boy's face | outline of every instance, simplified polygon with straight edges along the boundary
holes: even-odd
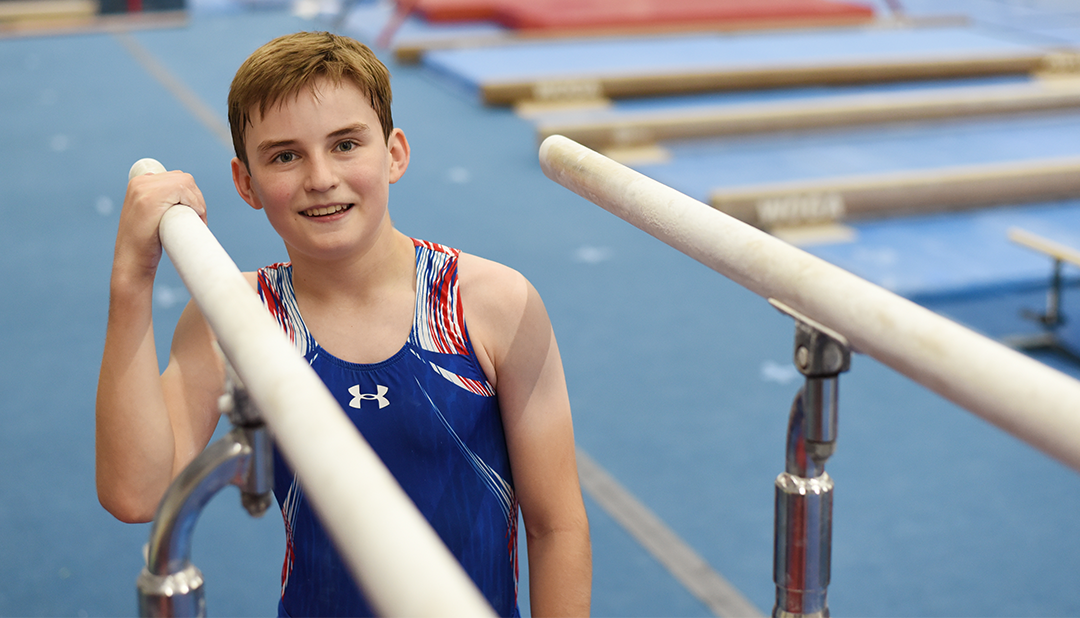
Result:
[[[350,82],[337,85],[323,79],[295,97],[271,108],[261,117],[256,113],[246,133],[246,146],[250,170],[236,158],[232,165],[234,182],[241,197],[253,207],[264,210],[271,224],[283,239],[294,262],[298,256],[294,252],[320,259],[346,257],[351,249],[370,247],[391,225],[387,209],[389,186],[401,177],[408,165],[409,148],[402,131],[395,129],[388,141],[384,141],[382,127],[364,92]]]

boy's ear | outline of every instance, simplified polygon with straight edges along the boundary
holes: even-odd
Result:
[[[397,182],[405,172],[408,166],[410,155],[410,148],[404,133],[400,128],[394,128],[388,141],[388,147],[391,159],[390,166],[390,183],[392,184]]]
[[[253,190],[251,176],[246,165],[235,156],[231,162],[232,175],[235,187],[241,198],[253,208],[257,210],[262,208]]]

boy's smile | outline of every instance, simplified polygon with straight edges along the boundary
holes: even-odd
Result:
[[[303,215],[310,217],[325,217],[342,212],[352,207],[352,204],[338,204],[333,206],[323,207],[316,207],[303,211]]]
[[[369,250],[392,227],[387,210],[389,186],[400,178],[408,164],[408,145],[401,130],[394,129],[387,141],[366,93],[348,81],[337,85],[326,79],[317,79],[312,86],[268,109],[264,115],[254,114],[246,135],[249,165],[233,160],[233,175],[239,194],[254,208],[264,210],[272,226],[283,239],[293,262],[302,255],[321,260],[334,260]]]

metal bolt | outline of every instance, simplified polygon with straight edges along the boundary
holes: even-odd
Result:
[[[803,346],[799,346],[797,349],[795,358],[797,366],[801,369],[806,369],[809,364],[809,351],[807,347]]]

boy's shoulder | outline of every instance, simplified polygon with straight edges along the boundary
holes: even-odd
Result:
[[[531,349],[549,344],[550,325],[540,297],[529,281],[518,271],[501,263],[463,252],[459,255],[458,272],[460,296],[474,349],[492,385],[498,388],[497,383],[504,380],[498,376],[504,371],[514,372],[513,363],[506,365],[513,349]]]
[[[503,304],[512,306],[525,301],[530,287],[528,280],[517,270],[498,262],[461,251],[458,257],[458,279],[463,295],[475,301]]]

